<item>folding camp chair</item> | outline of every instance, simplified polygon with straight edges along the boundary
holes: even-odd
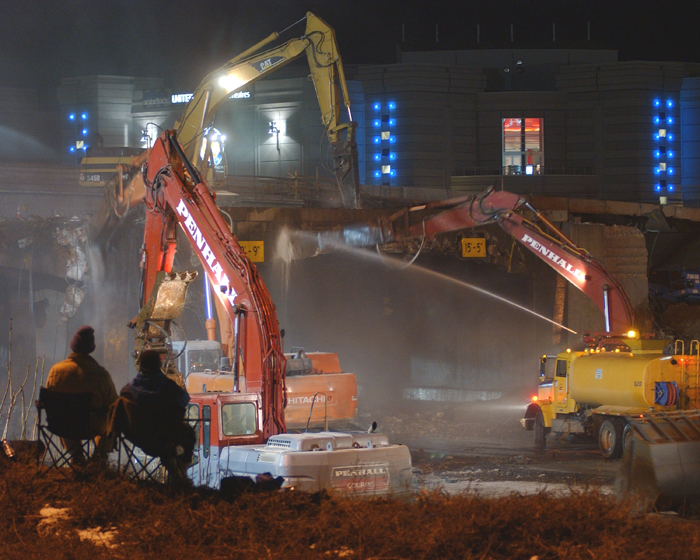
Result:
[[[184,425],[184,420],[170,419],[170,423],[163,420],[167,413],[158,406],[148,407],[140,406],[128,398],[120,397],[113,405],[110,415],[112,419],[111,426],[116,438],[118,470],[129,478],[165,482],[170,481],[174,474],[181,478],[185,478],[185,473],[180,467],[180,463],[177,459],[177,446],[182,433],[172,426]],[[162,464],[162,460],[169,464]],[[172,469],[179,469],[176,473]]]
[[[42,476],[54,469],[65,475],[71,472],[76,472],[76,468],[82,461],[73,456],[80,454],[81,459],[90,459],[95,451],[94,437],[90,429],[90,417],[92,397],[91,393],[61,393],[41,387],[38,400],[36,400],[38,437],[40,443],[37,458],[38,475]],[[73,449],[66,449],[62,440],[73,441],[77,444]]]

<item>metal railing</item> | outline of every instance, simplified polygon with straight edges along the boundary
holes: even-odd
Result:
[[[455,168],[454,176],[502,176],[530,176],[553,175],[595,175],[595,169],[590,166],[574,166],[570,167],[558,166],[545,166],[538,169],[536,166],[532,169],[532,173],[527,173],[526,166],[511,165],[499,167],[463,167]]]
[[[288,206],[308,206],[330,201],[340,197],[338,185],[334,180],[328,180],[291,174],[287,177],[269,177],[257,176],[229,175],[222,179],[213,181],[213,186],[219,195],[229,193],[234,196],[233,205],[242,205],[259,203],[278,204]]]

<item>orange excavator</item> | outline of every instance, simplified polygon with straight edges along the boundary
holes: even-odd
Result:
[[[306,27],[304,35],[266,50],[261,50],[281,36],[275,32],[207,76],[196,89],[181,118],[175,125],[177,141],[188,179],[205,185],[214,166],[211,134],[216,113],[225,102],[243,88],[306,54],[330,147],[335,175],[343,204],[347,207],[357,207],[359,184],[355,135],[356,125],[350,113],[350,101],[334,30],[311,12],[305,15]],[[146,167],[153,169],[152,151],[156,146],[133,159],[129,165],[120,165],[114,177],[105,184],[103,202],[91,220],[92,238],[98,241],[110,235],[132,207],[145,203],[147,212],[143,262],[144,272],[141,300],[143,306],[154,288],[156,273],[170,270],[175,250],[175,233],[179,206],[168,207],[162,186],[154,191],[153,183],[142,170]],[[288,370],[286,422],[295,427],[307,424],[310,405],[318,401],[320,406],[314,407],[311,423],[323,422],[326,407],[329,421],[354,419],[357,411],[357,387],[355,375],[342,371],[337,354],[324,352],[305,352],[301,350],[279,358]],[[251,367],[241,369],[240,363],[249,356],[239,352],[234,339],[247,336],[240,332],[242,323],[251,322],[250,310],[225,305],[219,298],[213,298],[218,316],[221,341],[213,353],[223,353],[231,369],[201,368],[188,377],[188,387],[193,391],[231,391],[235,389],[259,390],[258,374]],[[236,257],[229,256],[230,265],[242,272],[247,269],[235,260],[247,259],[227,224],[223,221],[215,204],[215,193],[206,187],[192,199],[203,216],[198,227],[214,227],[213,238]],[[188,283],[172,289],[182,300],[167,303],[180,313]],[[216,339],[215,320],[206,321],[209,341]],[[197,229],[197,239],[189,238],[196,251],[201,250],[202,229]],[[263,315],[274,311],[274,306],[265,294],[266,303],[260,308]],[[207,299],[221,285],[213,280],[206,289]],[[262,283],[256,273],[246,272],[254,285]],[[277,330],[276,319],[269,319]],[[347,110],[347,118],[342,113],[343,107]],[[245,369],[245,374],[234,380]]]
[[[188,285],[197,273],[172,271],[178,229],[184,232],[214,289],[214,297],[234,326],[233,336],[226,342],[234,358],[231,373],[211,374],[232,378],[232,390],[225,392],[192,392],[186,413],[198,436],[192,463],[187,470],[187,477],[195,484],[219,488],[224,478],[270,476],[281,482],[282,487],[317,492],[322,490],[345,495],[366,496],[407,496],[412,490],[411,454],[405,445],[390,444],[386,436],[375,432],[376,422],[366,432],[329,432],[327,419],[323,432],[287,433],[288,418],[285,411],[290,391],[286,383],[289,366],[282,348],[282,340],[275,309],[267,289],[256,269],[221,216],[210,188],[186,157],[174,131],[165,131],[155,143],[143,171],[146,194],[146,219],[142,265],[144,293],[150,294],[133,324],[137,334],[136,354],[149,346],[165,356],[163,368],[167,374],[173,374],[174,350],[169,334],[172,323],[182,309]],[[323,386],[325,375],[299,375],[319,381]],[[327,392],[319,410],[326,407],[333,393]]]
[[[190,164],[177,140],[174,131],[166,131],[151,150],[144,174],[146,189],[146,218],[142,259],[142,309],[131,325],[137,331],[136,357],[143,348],[152,348],[164,354],[165,362],[174,364],[176,358],[170,333],[173,321],[178,318],[183,308],[188,286],[197,275],[196,271],[176,273],[172,270],[177,244],[177,230],[182,230],[200,261],[212,287],[217,305],[233,327],[230,331],[222,330],[226,337],[223,343],[226,354],[232,356],[230,370],[202,372],[193,383],[187,380],[189,391],[247,392],[261,395],[264,438],[284,432],[287,424],[300,425],[313,421],[353,419],[357,410],[356,383],[354,374],[326,371],[330,368],[327,354],[304,359],[287,359],[283,352],[282,339],[275,308],[265,284],[219,212],[212,192],[195,167]],[[311,414],[312,404],[317,401],[319,406]],[[287,386],[287,375],[294,381]],[[292,402],[285,415],[285,404]]]

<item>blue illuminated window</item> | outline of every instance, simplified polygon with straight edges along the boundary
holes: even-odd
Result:
[[[380,127],[381,125],[381,121],[379,119],[375,119],[374,121],[373,119],[373,126],[376,127]]]
[[[82,113],[81,118],[84,120],[88,119],[87,118],[87,113]]]
[[[376,110],[380,110],[381,108],[381,104],[377,102],[373,104],[373,109]]]
[[[84,150],[82,151],[86,151],[87,147],[87,145],[84,145],[82,149]]]
[[[395,102],[391,101],[393,102],[389,102],[388,105],[389,109],[392,110],[396,108],[396,106]]]
[[[87,135],[88,131],[87,129],[83,129],[82,132],[83,135]]]
[[[381,177],[381,172],[378,170],[374,172],[374,177],[379,178]]]
[[[75,120],[75,114],[71,113],[68,117],[71,121]]]
[[[381,156],[378,152],[377,154],[374,154],[374,159],[375,161],[379,161],[381,160]]]
[[[390,143],[395,143],[396,141],[396,137],[391,135],[389,139]]]
[[[667,185],[667,178],[675,174],[675,169],[668,165],[675,156],[673,151],[668,150],[668,143],[673,140],[673,136],[668,129],[673,127],[676,118],[671,113],[675,104],[672,99],[666,99],[664,102],[657,98],[652,101],[653,105],[656,109],[653,121],[658,127],[654,134],[656,145],[654,148],[653,155],[657,161],[653,167],[654,173],[659,179],[653,185],[653,189],[657,192],[664,193],[673,191],[673,185]]]
[[[396,119],[392,118],[388,120],[389,126],[395,126],[396,124]]]
[[[379,144],[381,141],[380,137],[376,136],[373,138],[373,142],[376,144]]]
[[[392,169],[390,173],[391,178],[396,176],[396,171]]]
[[[391,161],[392,161],[396,159],[396,155],[395,153],[391,153],[389,157]]]
[[[73,146],[72,145],[69,149],[70,152],[75,152],[75,147]]]

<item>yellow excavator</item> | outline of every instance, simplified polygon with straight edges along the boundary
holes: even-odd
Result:
[[[335,174],[343,207],[358,208],[360,203],[357,147],[355,137],[357,123],[352,120],[349,95],[334,30],[320,18],[309,12],[296,24],[306,20],[305,34],[265,50],[287,30],[276,32],[239,54],[211,73],[199,84],[174,128],[186,156],[200,172],[206,181],[211,181],[212,143],[208,137],[216,114],[223,104],[242,89],[276,71],[305,54],[321,111],[321,117],[329,142]],[[97,236],[110,230],[110,224],[122,220],[130,208],[145,199],[145,190],[141,167],[148,159],[149,149],[127,163],[118,165],[114,177],[105,183],[103,203],[92,218],[92,230]],[[347,121],[342,115],[347,110]]]

